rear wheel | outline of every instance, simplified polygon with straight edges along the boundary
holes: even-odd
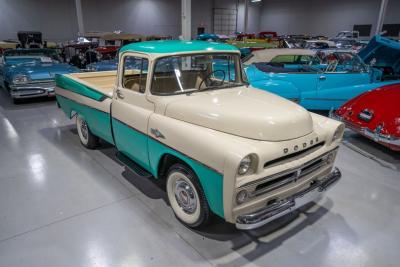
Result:
[[[167,193],[170,204],[177,218],[186,225],[193,228],[204,226],[209,222],[211,213],[205,196],[201,186],[195,173],[189,168],[182,164],[178,163],[171,166],[168,171],[167,178]]]
[[[98,144],[99,139],[98,138],[98,137],[92,134],[85,119],[82,116],[78,115],[76,117],[76,124],[79,137],[82,144],[84,146],[87,148],[91,149],[95,148]]]

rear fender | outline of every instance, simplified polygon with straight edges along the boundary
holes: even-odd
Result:
[[[270,79],[272,80],[263,80],[255,81],[251,83],[251,86],[261,90],[267,91],[278,95],[285,98],[298,101],[301,97],[301,95],[300,91],[293,83],[285,81],[279,80],[274,80]]]

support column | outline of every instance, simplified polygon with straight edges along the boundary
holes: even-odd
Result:
[[[182,31],[181,36],[182,40],[191,40],[191,0],[181,0],[181,8],[182,18],[181,22],[182,26]]]
[[[380,34],[382,31],[382,29],[386,12],[387,4],[388,4],[388,0],[381,0],[381,2],[379,14],[378,20],[377,22],[375,34]]]
[[[245,0],[244,7],[244,33],[248,33],[248,8],[249,4],[248,0]]]
[[[83,36],[85,33],[83,19],[82,7],[81,0],[75,0],[76,11],[78,26],[78,37],[81,36]]]

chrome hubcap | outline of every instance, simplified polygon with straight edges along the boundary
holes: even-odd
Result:
[[[85,120],[81,119],[81,132],[84,139],[87,139],[88,137],[88,129],[87,124]]]
[[[194,190],[193,189],[190,184],[185,181],[181,179],[180,179],[175,182],[175,197],[178,204],[182,209],[185,213],[192,214],[196,211],[197,206],[197,202]]]

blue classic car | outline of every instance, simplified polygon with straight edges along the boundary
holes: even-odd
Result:
[[[252,57],[245,61],[246,67],[245,69],[250,83],[254,87],[275,93],[281,96],[292,100],[298,103],[307,109],[314,110],[326,110],[337,109],[348,100],[366,91],[388,84],[397,83],[394,81],[382,82],[382,71],[371,68],[364,63],[358,56],[351,52],[347,51],[323,51],[315,52],[314,56],[310,57],[309,50],[303,50],[305,53],[300,53],[302,49],[295,49],[291,51],[287,49],[271,49],[267,50],[255,51]],[[269,53],[275,53],[272,57]],[[268,58],[268,60],[263,60],[263,58]]]
[[[375,68],[380,69],[383,73],[383,79],[386,80],[400,79],[400,42],[389,38],[378,35],[371,39],[371,40],[365,48],[361,50],[358,54],[365,63],[370,65]]]
[[[86,67],[86,71],[92,71],[90,72],[101,71],[106,71],[117,70],[118,66],[118,58],[114,58],[116,59],[105,60],[93,63],[88,64]]]
[[[0,81],[2,82],[2,86],[7,89],[15,102],[20,99],[47,96],[54,96],[55,80],[55,74],[62,74],[80,72],[79,69],[70,65],[62,63],[55,49],[15,49],[5,51],[0,60]]]

